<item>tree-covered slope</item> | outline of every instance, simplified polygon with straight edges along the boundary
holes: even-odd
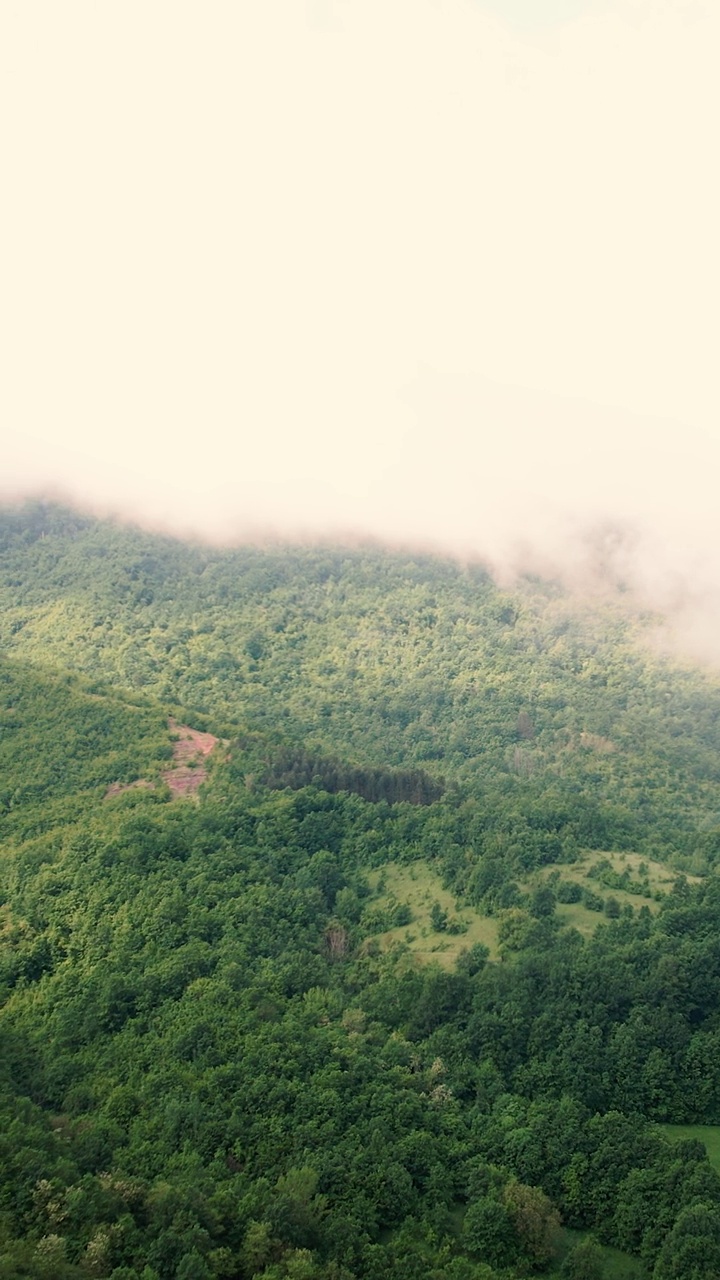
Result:
[[[718,898],[715,879],[695,889],[680,882],[655,920],[642,910],[603,929],[587,944],[549,915],[526,913],[524,930],[511,936],[504,964],[488,964],[482,948],[467,953],[455,972],[413,968],[403,957],[368,950],[374,905],[366,870],[384,856],[413,851],[443,869],[443,849],[473,835],[453,806],[392,806],[306,788],[282,794],[231,786],[221,766],[197,804],[142,790],[96,800],[77,817],[5,848],[2,875],[7,906],[1,1015],[5,1120],[0,1179],[7,1237],[3,1264],[8,1275],[221,1276],[458,1276],[529,1275],[553,1262],[558,1219],[643,1256],[658,1279],[669,1274],[684,1216],[701,1203],[706,1217],[698,1238],[711,1276],[720,1184],[699,1147],[675,1148],[647,1127],[647,1119],[718,1121]]]
[[[376,549],[280,548],[222,550],[193,546],[43,506],[5,512],[0,521],[0,641],[7,651],[34,663],[66,668],[208,714],[219,729],[260,728],[306,751],[328,752],[355,766],[421,766],[435,776],[480,788],[510,779],[535,781],[568,797],[583,793],[622,807],[690,856],[699,851],[693,833],[720,825],[720,689],[716,680],[674,666],[643,647],[643,620],[618,598],[582,602],[554,585],[524,579],[514,592],[501,591],[484,571],[426,557],[390,554]]]
[[[0,1276],[129,1280],[381,1280],[599,1276],[608,1245],[624,1251],[637,1274],[657,1280],[713,1280],[720,1272],[720,1180],[698,1142],[668,1142],[657,1124],[720,1124],[720,898],[716,871],[718,689],[708,677],[663,665],[638,645],[639,621],[618,607],[580,605],[551,586],[526,582],[513,594],[453,565],[362,550],[204,550],[44,508],[2,516],[3,653],[0,659],[0,1108]],[[455,965],[418,964],[411,945],[380,943],[401,920],[410,931],[429,927],[387,891],[391,868],[418,868],[444,889],[430,914],[438,937],[474,912],[497,930],[497,959],[481,945],[458,947]],[[172,750],[171,715],[231,740],[213,755],[199,797],[178,798],[160,781]],[[581,934],[562,912],[581,884],[596,927]],[[651,883],[642,856],[702,872]],[[154,789],[108,789],[144,778]]]
[[[40,830],[77,816],[93,798],[97,799],[114,783],[126,784],[144,775],[157,776],[161,762],[169,760],[171,750],[166,714],[147,700],[92,690],[72,672],[58,674],[0,655],[0,811],[3,838],[32,829]]]

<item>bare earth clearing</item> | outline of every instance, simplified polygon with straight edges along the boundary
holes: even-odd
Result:
[[[207,777],[206,761],[220,740],[212,734],[202,732],[176,722],[173,718],[169,718],[168,725],[173,738],[172,746],[173,761],[170,767],[160,774],[174,797],[194,795]],[[106,797],[114,796],[129,790],[139,788],[154,788],[154,783],[146,779],[139,779],[129,784],[113,783],[106,792]]]
[[[188,726],[179,724],[170,717],[169,726],[174,736],[173,747],[173,765],[161,774],[174,796],[183,796],[195,793],[207,777],[207,769],[204,762],[219,742],[218,738],[210,734],[194,730]]]

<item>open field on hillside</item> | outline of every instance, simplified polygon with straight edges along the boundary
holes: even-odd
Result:
[[[645,905],[653,914],[658,911],[660,901],[669,891],[679,873],[666,864],[638,853],[594,850],[586,852],[578,861],[568,865],[544,867],[519,887],[528,892],[545,882],[569,882],[579,885],[582,890],[588,890],[605,904],[608,898],[615,898],[621,909],[628,905],[636,911]],[[603,910],[591,910],[582,901],[574,902],[558,902],[556,909],[561,924],[575,928],[588,937],[606,917]],[[693,883],[699,883],[700,877],[687,874],[686,879]]]
[[[439,875],[426,863],[418,861],[408,864],[388,863],[372,872],[368,880],[375,893],[371,910],[378,923],[376,939],[384,951],[398,945],[407,946],[417,963],[437,963],[446,968],[453,967],[462,951],[480,943],[488,947],[491,959],[498,959],[498,919],[485,915],[473,907],[459,905],[451,892],[444,888]],[[604,904],[608,898],[615,898],[621,909],[628,904],[637,910],[646,905],[654,915],[678,874],[664,863],[631,852],[589,851],[574,864],[545,867],[520,885],[521,891],[530,893],[544,882],[570,881],[589,891]],[[569,903],[557,902],[556,911],[560,924],[575,928],[586,937],[608,918],[603,909],[594,910],[579,901]],[[432,922],[433,907],[445,917],[445,928],[439,928]],[[687,876],[696,883],[699,877]],[[397,923],[387,926],[396,917]]]
[[[577,882],[584,887],[589,884],[597,893],[604,894],[611,891],[621,902],[628,901],[637,906],[645,903],[652,908],[654,902],[667,893],[679,874],[666,864],[638,853],[590,850],[575,862],[560,868],[563,879]],[[633,888],[623,888],[621,884],[614,885],[607,882],[612,877],[606,868],[608,864],[612,872]],[[539,873],[546,878],[559,868],[555,866],[548,866]],[[687,879],[697,883],[700,877],[686,876]]]
[[[389,863],[373,872],[369,878],[371,886],[378,893],[372,904],[379,917],[383,914],[391,915],[399,907],[407,907],[412,915],[409,923],[379,931],[377,937],[382,948],[386,950],[397,944],[407,945],[418,963],[435,962],[446,968],[453,967],[462,951],[480,943],[488,947],[492,959],[498,958],[497,921],[482,915],[472,907],[457,908],[455,897],[444,888],[439,876],[424,862],[414,862],[409,864]],[[431,916],[435,903],[446,916],[450,928],[457,927],[461,932],[433,928]]]

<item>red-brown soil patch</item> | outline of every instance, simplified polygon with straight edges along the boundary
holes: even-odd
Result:
[[[205,762],[220,740],[213,735],[195,730],[170,718],[168,724],[173,737],[172,749],[173,762],[161,775],[162,779],[168,786],[173,796],[185,796],[195,794],[207,777],[207,768]],[[114,783],[109,786],[105,794],[107,798],[135,788],[154,789],[154,783],[145,779],[139,779],[129,784]]]
[[[211,734],[194,730],[188,726],[179,724],[170,717],[169,724],[171,732],[176,736],[173,742],[173,765],[162,773],[162,777],[174,795],[183,796],[195,793],[207,777],[207,769],[203,763],[218,743],[219,739]]]

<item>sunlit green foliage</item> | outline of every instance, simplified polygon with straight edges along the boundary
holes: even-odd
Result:
[[[596,847],[637,847],[649,837],[688,860],[687,871],[705,870],[720,848],[717,784],[720,779],[720,692],[715,682],[694,672],[678,670],[638,644],[648,620],[631,612],[625,601],[577,601],[556,585],[525,578],[514,593],[500,591],[481,568],[371,549],[247,547],[229,551],[188,545],[40,505],[0,514],[0,643],[36,664],[70,669],[210,715],[216,727],[262,728],[305,753],[336,756],[347,767],[414,767],[482,789],[492,784],[526,786],[546,808],[569,809],[580,791],[593,803],[574,815],[576,839]]]
[[[41,830],[68,819],[115,783],[127,784],[141,777],[156,777],[160,767],[171,755],[166,713],[148,702],[93,689],[73,675],[58,675],[0,656],[0,814],[3,818],[3,834]],[[70,805],[63,804],[63,797],[72,797]]]
[[[636,646],[640,623],[617,607],[577,606],[555,587],[527,581],[511,596],[478,571],[375,551],[196,549],[44,507],[1,517],[3,654],[0,660],[0,1277],[294,1280],[490,1280],[539,1274],[598,1275],[610,1245],[632,1255],[652,1280],[717,1276],[720,1178],[698,1140],[667,1141],[659,1124],[720,1125],[720,882],[715,874],[720,696],[709,678],[669,668]],[[170,714],[230,739],[229,755],[214,758],[200,801],[174,800],[159,778],[171,752]],[[558,1224],[592,1233],[561,1260]],[[154,788],[107,794],[110,783],[154,782]],[[566,925],[579,910],[593,922],[584,934]]]

